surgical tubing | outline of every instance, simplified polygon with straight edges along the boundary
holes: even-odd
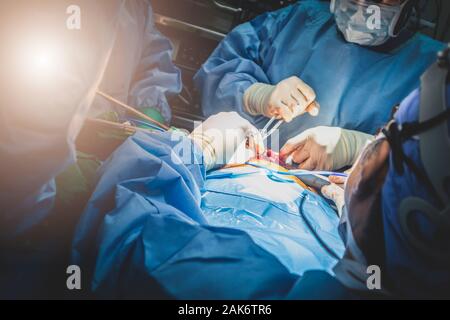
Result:
[[[154,130],[160,131],[161,132],[165,132],[166,130],[162,128],[155,124],[150,123],[146,121],[139,120],[134,118],[132,118],[128,120],[137,124],[137,125],[146,126]]]
[[[326,252],[330,254],[331,256],[337,260],[341,260],[338,254],[332,250],[320,236],[316,231],[314,227],[311,224],[309,220],[306,216],[303,211],[303,204],[305,200],[305,196],[302,196],[300,200],[299,208],[300,208],[299,212],[301,216],[305,222],[308,228],[313,235]]]
[[[327,176],[337,176],[347,178],[349,174],[339,172],[327,171],[311,171],[299,169],[289,170],[285,172],[265,167],[264,166],[249,162],[246,163],[246,164],[259,168],[265,169],[277,174],[291,176],[296,176],[309,175],[313,174]]]

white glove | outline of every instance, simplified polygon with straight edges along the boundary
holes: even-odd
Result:
[[[276,86],[260,83],[255,83],[246,90],[244,94],[244,105],[248,113],[252,115],[263,115],[270,118],[275,117],[289,122],[294,118],[308,111],[313,116],[318,116],[320,107],[315,101],[316,95],[313,89],[297,77],[293,76],[280,82]]]
[[[235,112],[222,112],[208,118],[191,133],[190,137],[202,150],[206,170],[210,170],[228,164],[239,164],[244,163],[253,157],[264,152],[264,145],[262,137],[259,131],[248,121],[240,116]]]
[[[322,187],[321,191],[324,196],[334,202],[338,211],[339,218],[341,217],[345,203],[345,196],[344,185],[347,179],[339,176],[330,176],[328,180],[332,183],[323,187]]]
[[[288,163],[293,162],[299,164],[299,168],[309,170],[337,170],[353,164],[367,143],[373,140],[373,136],[361,132],[334,127],[320,126],[306,130],[295,137],[288,140],[281,150],[279,156]]]

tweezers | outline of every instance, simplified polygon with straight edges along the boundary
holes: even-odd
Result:
[[[275,117],[272,117],[267,123],[262,130],[263,141],[265,140],[275,132],[280,126],[283,122],[285,120],[279,120],[269,131],[270,126],[273,124],[276,119]]]

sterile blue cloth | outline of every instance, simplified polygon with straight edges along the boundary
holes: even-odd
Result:
[[[372,134],[386,123],[389,118],[392,107],[397,104],[413,90],[418,87],[420,74],[435,60],[437,51],[444,45],[421,34],[417,34],[408,39],[406,33],[402,35],[399,46],[391,49],[392,43],[376,49],[348,43],[337,30],[333,15],[329,12],[329,3],[316,1],[299,1],[298,3],[280,10],[262,15],[250,22],[240,25],[226,36],[196,75],[195,82],[202,95],[202,109],[206,116],[222,111],[235,110],[261,128],[268,120],[262,116],[252,117],[243,111],[243,94],[248,87],[257,82],[275,84],[290,76],[298,76],[315,90],[321,108],[319,117],[302,116],[280,127],[280,144],[308,128],[320,125],[336,126],[366,132]]]
[[[416,297],[431,296],[449,296],[450,280],[450,272],[449,267],[423,256],[412,250],[401,228],[398,213],[398,209],[403,199],[410,197],[419,197],[431,204],[436,203],[429,191],[420,181],[415,174],[404,165],[405,171],[403,175],[399,175],[394,168],[391,155],[389,169],[382,192],[383,217],[384,227],[386,258],[386,270],[393,284],[395,290],[401,294]],[[437,247],[446,246],[450,243],[450,235],[443,236],[438,234],[436,227],[424,214],[418,212],[410,223],[415,225],[419,234],[431,244]],[[395,117],[398,123],[418,121],[419,113],[420,90],[415,90],[403,101]],[[420,169],[424,171],[420,156],[419,140],[411,138],[403,143],[403,150],[406,156],[410,157]],[[447,107],[450,108],[450,85],[447,89]],[[450,125],[448,133],[450,137]]]
[[[96,296],[109,298],[130,297],[154,297],[164,293],[171,297],[187,299],[244,299],[285,298],[305,270],[314,269],[329,271],[343,252],[343,245],[337,232],[338,216],[320,197],[294,183],[268,178],[263,169],[248,167],[215,171],[206,178],[200,152],[194,147],[188,138],[165,133],[151,134],[137,133],[123,144],[101,168],[99,182],[77,229],[73,252],[73,262],[82,267]],[[227,176],[229,172],[240,173],[234,176]],[[191,162],[186,163],[186,155]]]
[[[343,243],[337,232],[339,218],[336,213],[324,199],[291,180],[276,175],[273,177],[268,170],[249,166],[239,168],[233,168],[218,170],[208,175],[205,185],[205,191],[202,198],[202,208],[209,224],[220,226],[231,227],[246,231],[257,244],[274,255],[287,267],[290,272],[301,275],[305,271],[311,269],[318,269],[325,270],[331,273],[331,269],[342,255],[344,250]],[[233,173],[235,175],[223,176],[227,173]]]

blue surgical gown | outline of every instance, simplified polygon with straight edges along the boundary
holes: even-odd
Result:
[[[99,89],[119,100],[139,109],[150,108],[156,109],[168,124],[172,118],[171,109],[167,99],[180,92],[182,87],[181,72],[172,62],[172,43],[155,28],[152,9],[146,1],[139,0],[127,1],[118,22],[120,26],[117,31],[113,48]],[[97,96],[94,101],[90,113],[91,117],[112,109],[123,114],[123,110],[104,98]]]
[[[290,76],[298,76],[314,89],[321,107],[321,111],[319,117],[302,116],[280,127],[280,139],[281,143],[306,129],[320,125],[337,126],[361,131],[373,134],[388,120],[393,106],[397,104],[418,86],[421,74],[436,58],[436,53],[444,45],[422,34],[417,34],[406,40],[394,48],[369,48],[346,42],[336,27],[333,15],[329,12],[329,2],[309,1],[301,1],[281,10],[264,14],[249,22],[239,26],[226,36],[196,75],[195,82],[202,95],[202,109],[206,116],[222,111],[235,110],[261,128],[268,119],[261,116],[253,117],[244,112],[243,95],[247,88],[256,82],[275,84]]]

